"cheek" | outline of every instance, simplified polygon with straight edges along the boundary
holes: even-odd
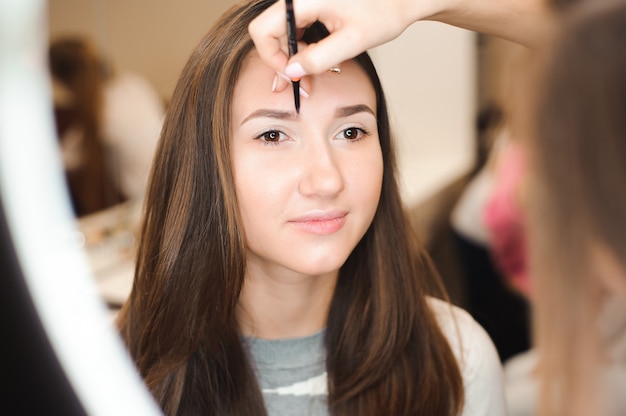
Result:
[[[286,182],[286,175],[280,173],[285,171],[272,166],[268,166],[267,162],[241,152],[233,164],[236,193],[240,212],[246,228],[259,223],[258,218],[266,218],[276,211],[276,207],[285,204],[285,193],[288,186]]]
[[[369,207],[369,211],[375,212],[377,207],[381,192],[383,176],[383,166],[382,155],[379,149],[370,153],[369,157],[360,160],[359,163],[355,163],[350,170],[349,175],[353,188],[357,190],[358,197],[365,206]]]
[[[246,241],[246,245],[250,245],[250,238],[253,238],[261,232],[260,224],[264,223],[261,219],[266,216],[267,209],[266,204],[267,198],[262,198],[263,193],[259,188],[254,175],[249,175],[249,172],[243,172],[239,171],[235,178],[236,193],[240,215],[241,216],[243,233]]]

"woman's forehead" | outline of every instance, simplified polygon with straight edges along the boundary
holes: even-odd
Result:
[[[370,79],[363,68],[354,60],[348,60],[339,65],[342,73],[337,73],[328,71],[320,74],[305,76],[300,83],[300,87],[305,90],[309,97],[301,97],[302,106],[313,105],[325,105],[323,98],[329,100],[328,105],[333,101],[349,100],[368,105],[376,112],[376,92]],[[293,92],[291,85],[279,92],[272,92],[272,85],[277,73],[265,63],[253,48],[246,56],[241,67],[234,93],[234,104],[238,106],[246,106],[261,102],[266,105],[277,104],[288,98],[293,102]]]
[[[332,78],[338,77],[346,72],[357,71],[362,77],[363,81],[366,81],[371,84],[371,82],[364,70],[353,58],[340,64],[327,71],[320,74],[308,75],[305,77],[312,79],[324,78],[328,76]],[[251,67],[260,72],[266,72],[274,77],[275,71],[263,61],[255,48],[252,48],[245,56],[240,72],[243,72]],[[356,75],[353,72],[346,75],[349,77]],[[339,72],[335,70],[339,68]],[[336,78],[340,80],[343,78]]]
[[[321,122],[336,118],[337,109],[359,106],[370,108],[375,117],[377,109],[376,92],[372,83],[367,74],[354,60],[341,63],[341,74],[326,72],[321,74],[304,77],[300,82],[300,87],[306,91],[306,96],[301,94],[299,119],[304,120]],[[267,111],[291,112],[295,113],[295,107],[293,91],[290,85],[279,91],[272,91],[272,85],[276,76],[276,72],[262,61],[259,55],[255,51],[249,53],[242,66],[234,91],[231,123],[238,126],[260,109]]]

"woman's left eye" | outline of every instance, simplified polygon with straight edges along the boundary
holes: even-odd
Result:
[[[351,127],[343,130],[336,136],[336,138],[350,141],[355,141],[363,139],[368,133],[368,132],[361,128],[355,127]]]

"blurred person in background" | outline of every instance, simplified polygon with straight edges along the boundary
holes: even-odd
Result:
[[[150,166],[160,132],[164,113],[163,102],[149,83],[137,75],[130,73],[114,73],[87,39],[80,37],[63,37],[52,42],[49,49],[49,63],[52,76],[57,130],[73,206],[77,216],[82,216],[102,210],[129,199],[141,199],[145,191]]]
[[[479,323],[484,326],[496,345],[501,360],[505,361],[513,356],[530,349],[530,314],[528,301],[511,282],[506,266],[513,264],[517,266],[519,262],[510,259],[522,260],[518,244],[509,245],[508,236],[519,234],[507,232],[512,229],[510,221],[517,218],[512,215],[501,215],[499,208],[504,204],[509,204],[509,194],[500,202],[495,189],[501,189],[503,184],[501,179],[502,163],[501,156],[509,140],[509,134],[504,122],[504,112],[501,104],[495,102],[481,110],[478,119],[478,140],[487,151],[487,156],[483,164],[479,165],[462,192],[451,213],[450,221],[452,228],[461,271],[464,279],[468,309]],[[490,210],[498,215],[490,217],[485,214]],[[494,223],[499,226],[498,230],[504,233],[494,232]],[[516,213],[517,209],[505,213]],[[494,203],[498,204],[495,211]]]

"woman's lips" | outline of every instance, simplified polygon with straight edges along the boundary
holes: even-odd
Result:
[[[329,212],[314,212],[303,215],[289,221],[293,225],[297,228],[305,232],[318,235],[327,235],[332,234],[338,231],[342,228],[346,221],[347,212],[343,211],[331,211]]]

